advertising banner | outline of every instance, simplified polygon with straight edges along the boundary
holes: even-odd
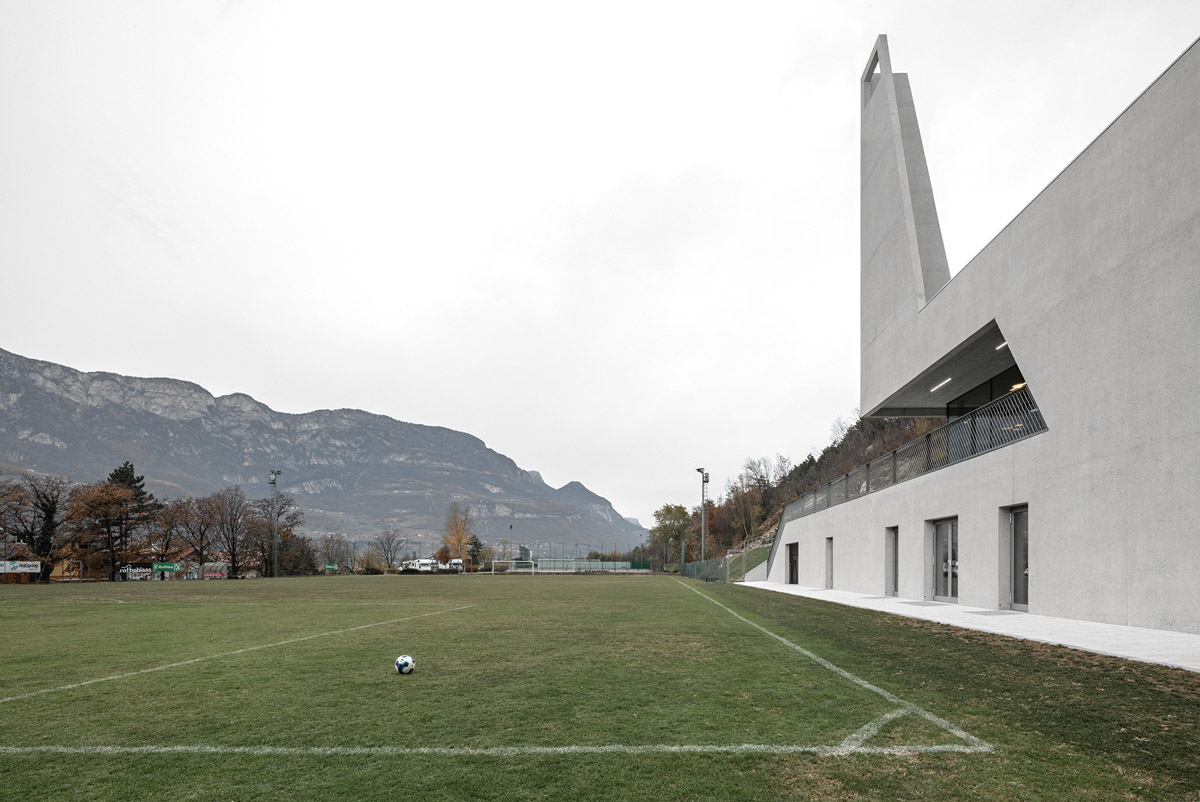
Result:
[[[149,579],[153,569],[149,564],[142,563],[138,564],[129,563],[121,567],[118,572],[122,579],[126,581]]]
[[[3,573],[39,573],[41,569],[41,565],[40,561],[9,561],[0,561],[0,567]]]

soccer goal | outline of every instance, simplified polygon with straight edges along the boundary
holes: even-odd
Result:
[[[532,574],[536,573],[536,564],[531,560],[493,560],[491,566],[491,573],[528,573]]]

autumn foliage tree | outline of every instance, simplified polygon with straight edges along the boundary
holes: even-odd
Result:
[[[68,501],[70,513],[77,540],[82,546],[102,552],[106,557],[110,581],[116,579],[119,562],[128,559],[134,547],[136,538],[152,525],[162,507],[144,487],[144,477],[137,475],[132,463],[127,461],[112,471],[104,481],[74,488]]]
[[[451,559],[460,559],[466,562],[470,559],[472,535],[471,531],[470,508],[453,501],[448,508],[445,521],[445,529],[442,548],[446,556],[445,561],[439,556],[439,561],[445,562]]]
[[[119,562],[126,557],[130,547],[135,520],[131,513],[135,506],[134,493],[127,487],[105,481],[87,485],[81,485],[72,489],[69,500],[73,528],[77,542],[82,546],[101,553],[106,556],[109,581],[115,581]]]
[[[666,563],[678,559],[680,543],[686,544],[691,524],[691,516],[685,506],[674,504],[665,504],[654,513],[655,526],[650,529],[649,544],[671,551],[665,556]]]
[[[313,574],[317,569],[314,543],[302,533],[304,514],[294,499],[283,494],[258,501],[249,500],[236,484],[200,498],[178,498],[163,504],[145,489],[145,477],[137,474],[133,464],[126,460],[103,480],[89,484],[74,484],[67,478],[32,474],[14,479],[0,480],[0,557],[7,559],[36,559],[42,563],[41,580],[48,578],[59,560],[80,559],[86,571],[103,571],[111,581],[119,577],[120,564],[129,561],[193,561],[202,565],[215,559],[226,559],[233,577],[253,567],[269,573],[273,562],[273,520],[278,519],[279,562],[281,574]],[[339,536],[339,558],[329,562],[352,563],[353,549]]]

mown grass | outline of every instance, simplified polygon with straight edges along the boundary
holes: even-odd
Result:
[[[0,787],[14,799],[494,799],[1200,799],[1200,678],[1193,674],[1037,645],[734,586],[702,585],[664,577],[392,576],[244,582],[164,583],[0,588],[0,698],[34,694],[0,703],[0,747],[209,746],[461,748],[777,744],[833,746],[896,705],[828,671],[691,591],[698,590],[747,618],[994,745],[994,753],[816,754],[264,754],[0,752]],[[925,719],[910,714],[887,725],[868,742],[877,746],[929,746],[958,740]],[[417,657],[417,673],[397,677],[390,662],[403,651]],[[43,693],[67,685],[126,673],[123,678]],[[133,672],[212,656],[159,671]]]

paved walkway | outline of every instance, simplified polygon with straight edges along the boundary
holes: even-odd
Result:
[[[1060,645],[1091,652],[1164,665],[1200,672],[1200,634],[1194,634],[1052,617],[1007,610],[990,610],[949,603],[903,599],[769,582],[744,582],[746,586],[933,621],[974,630]]]

